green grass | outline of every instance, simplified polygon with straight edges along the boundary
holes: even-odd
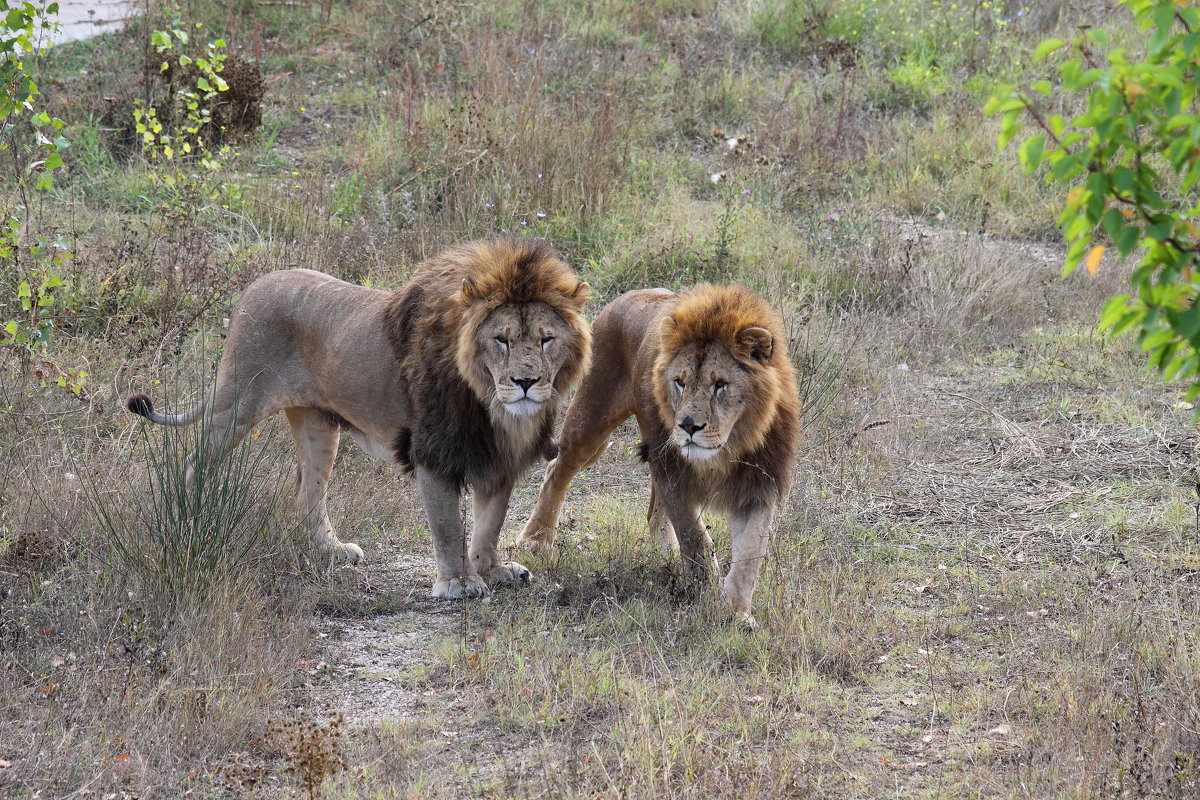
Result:
[[[1190,797],[1198,779],[1195,495],[1191,414],[1125,347],[1094,332],[1098,305],[1125,282],[1124,264],[1062,281],[1054,223],[1060,198],[994,149],[996,126],[979,111],[994,81],[1046,77],[1028,53],[1039,37],[1099,24],[1135,50],[1138,35],[1113,14],[989,3],[634,2],[461,5],[195,3],[180,8],[180,19],[260,64],[267,82],[262,125],[191,192],[168,192],[127,138],[131,103],[145,85],[145,39],[176,13],[155,8],[124,32],[57,48],[37,66],[44,104],[68,124],[67,174],[28,207],[27,235],[57,232],[75,251],[49,343],[32,367],[0,352],[0,712],[0,795],[305,796],[295,752],[281,737],[332,709],[347,719],[314,736],[337,745],[348,766],[312,790],[315,797]],[[571,489],[558,554],[530,561],[534,585],[457,607],[428,600],[432,548],[414,488],[345,443],[329,498],[334,524],[368,551],[366,567],[329,573],[306,562],[286,540],[292,516],[280,509],[256,562],[230,566],[201,602],[167,603],[145,590],[93,508],[96,498],[130,538],[166,532],[146,523],[138,422],[121,409],[126,394],[149,389],[172,400],[211,373],[233,297],[267,270],[305,266],[386,289],[401,286],[415,264],[450,242],[504,232],[545,235],[592,284],[598,308],[625,289],[740,279],[781,308],[810,411],[792,499],[780,512],[755,603],[758,633],[727,628],[714,597],[684,592],[675,561],[654,548],[643,520],[648,487],[631,424]],[[519,485],[502,540],[509,543],[532,505],[540,474]],[[277,425],[248,447],[264,464],[292,457]],[[59,374],[82,367],[90,374],[80,398],[55,385]],[[2,285],[18,285],[27,265],[5,258]],[[721,555],[729,547],[726,520],[707,515]],[[6,161],[0,183],[15,208],[14,174]],[[266,495],[290,481],[264,469]]]

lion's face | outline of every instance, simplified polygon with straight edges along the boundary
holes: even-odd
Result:
[[[713,458],[723,450],[746,407],[750,376],[722,345],[714,343],[688,343],[669,362],[662,374],[666,382],[666,395],[672,410],[671,440],[688,460],[702,462]]]
[[[538,413],[554,397],[556,377],[567,361],[574,356],[575,350],[567,345],[575,335],[560,316],[547,304],[539,302],[501,305],[492,312],[477,329],[476,340],[479,356],[493,382],[492,408],[501,407],[508,414],[517,417],[529,417]]]
[[[656,382],[655,391],[660,417],[669,430],[670,440],[687,460],[698,463],[708,462],[720,455],[736,458],[746,446],[760,444],[761,429],[771,420],[759,418],[772,413],[778,390],[778,374],[769,364],[774,347],[773,335],[762,327],[750,326],[740,330],[726,342],[710,339],[676,341],[671,348],[660,353],[655,369]],[[678,330],[674,317],[665,317],[662,326],[664,333],[670,334]]]

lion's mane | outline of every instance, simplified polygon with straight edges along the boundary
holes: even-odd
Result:
[[[722,344],[739,362],[750,378],[746,406],[729,438],[730,471],[725,481],[731,505],[740,505],[752,499],[769,499],[777,503],[789,489],[800,426],[800,402],[781,317],[761,298],[741,285],[717,286],[702,284],[682,294],[669,314],[660,321],[659,347],[653,370],[654,397],[660,436],[665,441],[675,420],[663,372],[685,344],[710,342]],[[768,354],[753,352],[739,337],[739,332],[755,327],[767,330],[775,344]],[[669,449],[672,471],[690,471],[694,468]]]

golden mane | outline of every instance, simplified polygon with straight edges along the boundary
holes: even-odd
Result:
[[[588,286],[575,275],[551,246],[540,240],[508,237],[456,246],[427,260],[407,286],[390,297],[383,324],[415,407],[427,410],[431,416],[418,427],[427,431],[442,428],[441,418],[450,417],[477,432],[449,448],[432,448],[426,458],[443,460],[442,472],[459,480],[464,476],[494,470],[495,459],[505,460],[508,444],[498,450],[488,411],[495,385],[482,354],[490,342],[480,340],[480,330],[489,316],[503,305],[544,303],[564,321],[559,345],[569,354],[551,384],[560,396],[579,380],[591,364],[591,332],[582,312],[589,294]],[[553,413],[549,414],[540,430],[530,430],[517,437],[522,444],[514,465],[524,468],[528,459],[552,450],[551,433]],[[409,453],[424,452],[413,439],[399,439],[394,446],[403,465],[408,463]],[[412,348],[412,341],[424,342],[422,348]]]
[[[702,284],[681,295],[670,315],[664,318],[661,324],[661,352],[671,358],[687,343],[717,342],[737,358],[753,361],[739,337],[740,332],[750,328],[762,328],[770,332],[775,341],[784,345],[783,327],[779,315],[758,295],[741,285],[718,286]],[[786,345],[774,348],[766,364],[780,366],[787,361]]]

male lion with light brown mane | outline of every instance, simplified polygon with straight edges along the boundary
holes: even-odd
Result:
[[[560,438],[559,456],[549,464],[535,509],[517,544],[536,551],[549,550],[568,486],[578,472],[601,458],[611,432],[631,415],[636,415],[652,477],[650,526],[665,546],[679,549],[690,578],[708,584],[717,570],[712,542],[700,518],[701,508],[713,507],[731,514],[732,560],[723,584],[723,595],[734,620],[752,626],[751,603],[774,514],[790,487],[799,434],[799,397],[779,315],[761,298],[742,286],[700,286],[679,296],[663,289],[630,291],[606,307],[593,325],[594,360],[568,410]]]
[[[496,544],[515,479],[538,458],[553,458],[552,426],[559,396],[581,378],[590,361],[590,331],[581,313],[589,289],[545,242],[509,238],[452,248],[425,263],[411,283],[393,293],[363,288],[308,269],[278,271],[258,279],[244,292],[234,309],[215,384],[205,401],[183,415],[160,415],[145,395],[130,397],[126,407],[160,425],[185,425],[203,417],[213,433],[207,464],[231,450],[257,423],[283,410],[296,443],[299,472],[298,503],[317,548],[354,563],[363,556],[358,545],[338,541],[326,513],[326,490],[343,429],[369,453],[414,473],[433,535],[439,570],[432,595],[447,599],[485,595],[495,583],[528,581],[530,572],[520,564],[502,561]],[[462,487],[473,488],[474,524],[469,550],[458,508]]]

